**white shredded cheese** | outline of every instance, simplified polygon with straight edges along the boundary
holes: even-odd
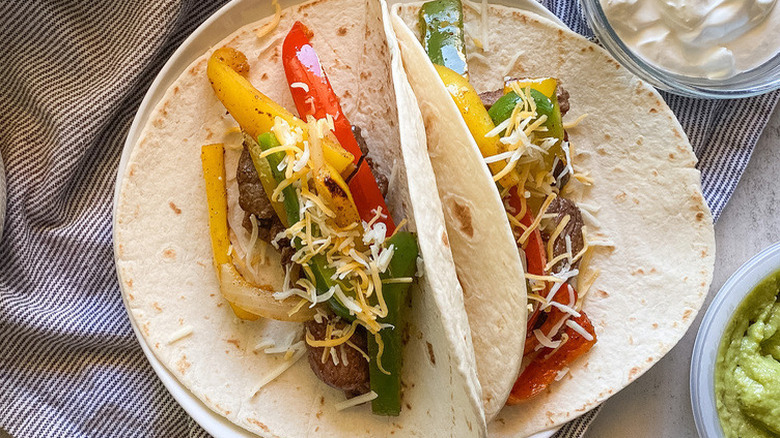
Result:
[[[593,340],[593,336],[589,333],[580,325],[574,321],[572,320],[567,320],[566,325],[571,328],[579,334],[588,341],[592,341]]]
[[[424,267],[424,260],[419,255],[416,260],[416,271],[415,276],[419,277],[423,277]]]
[[[326,292],[320,295],[316,295],[314,299],[313,298],[312,303],[309,307],[309,308],[313,308],[316,304],[325,302],[331,298],[335,293],[337,287],[340,287],[337,285],[332,286],[334,287],[328,288],[330,289]]]
[[[352,298],[345,295],[341,289],[339,285],[334,285],[332,289],[334,290],[335,295],[344,306],[352,312],[358,313],[362,311],[362,309],[358,303]]]
[[[274,346],[275,345],[275,341],[274,340],[270,338],[265,337],[260,340],[260,341],[252,350],[256,352],[261,351],[267,350],[266,349]]]
[[[307,84],[303,82],[294,82],[290,84],[290,88],[296,88],[301,89],[305,92],[309,92],[309,88]]]
[[[548,348],[556,348],[560,345],[560,341],[552,341],[549,337],[545,336],[543,332],[539,329],[535,329],[533,332],[540,344]]]
[[[580,313],[575,310],[571,307],[555,301],[553,301],[549,303],[549,304],[575,317],[579,317]]]
[[[373,391],[368,392],[368,393],[357,396],[335,404],[335,410],[340,411],[356,406],[369,402],[377,398],[378,394]]]
[[[274,380],[295,364],[304,354],[306,352],[306,348],[299,348],[290,359],[284,361],[267,373],[251,391],[249,395],[250,398],[254,397],[261,389],[269,383]]]
[[[569,372],[569,368],[567,367],[565,367],[558,372],[555,378],[555,381],[559,381]]]
[[[186,337],[191,335],[193,333],[193,329],[190,325],[185,327],[183,327],[172,334],[167,343],[172,344]]]

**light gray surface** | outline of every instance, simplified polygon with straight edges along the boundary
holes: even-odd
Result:
[[[736,269],[759,251],[780,240],[780,222],[777,218],[780,189],[776,176],[780,171],[780,110],[776,109],[755,149],[750,162],[734,194],[715,227],[717,249],[713,282],[705,304],[689,331],[674,349],[649,371],[634,383],[607,401],[602,410],[585,435],[586,438],[613,437],[697,437],[690,403],[689,378],[691,355],[696,334],[705,310],[719,289]]]

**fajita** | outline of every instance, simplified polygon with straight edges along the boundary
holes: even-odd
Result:
[[[185,70],[160,103],[132,153],[117,202],[115,236],[118,271],[127,307],[153,352],[177,378],[210,408],[250,431],[266,436],[342,436],[345,429],[379,437],[400,431],[409,436],[480,436],[486,428],[474,365],[474,351],[430,164],[425,151],[422,121],[404,75],[393,35],[382,3],[359,0],[310,1],[240,30],[219,43]],[[346,119],[361,129],[350,141],[339,137],[347,132],[329,106],[315,96],[314,83],[302,78],[318,68],[325,72]],[[364,379],[345,383],[328,377],[316,360],[334,369],[365,360],[372,374],[392,375],[391,392]],[[485,316],[500,315],[504,310],[525,311],[523,290],[485,289],[494,305],[485,307]],[[377,291],[410,287],[407,298],[394,301],[403,321],[389,323]],[[314,48],[317,61],[297,73],[289,71],[295,57],[285,55],[289,42],[295,53]],[[392,266],[398,259],[391,247],[419,247],[420,260],[405,258],[404,274],[394,275]],[[511,375],[519,369],[521,357],[517,348],[506,348],[518,352],[488,371],[495,375]],[[367,269],[343,268],[352,262],[332,256],[317,271],[314,260],[319,252],[347,255]],[[508,318],[502,326],[487,329],[496,334],[519,331],[525,323]],[[387,195],[379,198],[359,190],[379,191],[378,173],[388,178]],[[381,359],[387,335],[403,346]],[[368,150],[351,150],[344,143],[363,140]],[[266,202],[253,203],[251,191],[262,191]],[[368,347],[352,342],[359,329]],[[358,276],[371,278],[348,291]],[[249,92],[248,99],[236,99],[236,91]],[[292,264],[285,265],[283,257],[292,250]],[[406,221],[405,229],[393,234],[392,228]],[[353,406],[370,400],[373,408]],[[370,183],[353,185],[358,177]]]
[[[714,252],[712,220],[702,196],[695,156],[676,119],[657,92],[631,75],[601,49],[577,35],[538,16],[510,8],[450,0],[397,5],[392,16],[408,77],[424,118],[429,151],[444,209],[458,273],[480,273],[479,265],[498,261],[473,258],[488,244],[474,239],[460,219],[472,211],[494,210],[503,216],[496,224],[474,223],[473,228],[499,227],[512,230],[517,249],[503,258],[520,257],[529,285],[528,333],[516,332],[527,341],[523,368],[513,385],[508,406],[485,403],[490,432],[497,436],[524,436],[559,425],[591,409],[642,374],[680,339],[701,305],[711,280]],[[463,283],[467,313],[473,330],[491,321],[475,316],[486,301],[468,295],[470,289],[499,285],[493,277],[475,275]],[[479,168],[471,174],[492,184],[491,192],[479,192],[461,174],[464,160]],[[476,357],[477,370],[502,359],[501,355]],[[480,341],[493,344],[506,341],[498,337]]]

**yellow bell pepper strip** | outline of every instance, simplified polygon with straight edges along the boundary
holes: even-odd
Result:
[[[227,216],[227,200],[225,184],[224,148],[222,143],[202,146],[201,156],[209,214],[209,226],[214,262],[222,296],[235,308],[239,309],[238,316],[249,314],[276,320],[303,322],[313,318],[314,310],[304,307],[296,311],[300,301],[290,298],[280,301],[273,298],[271,291],[255,286],[246,281],[236,269],[229,254],[229,243]]]
[[[504,87],[504,93],[508,93],[513,90],[512,86],[515,85],[522,90],[529,86],[532,90],[536,90],[551,99],[556,96],[557,86],[557,80],[554,78],[536,78],[534,79],[523,79],[506,81]]]
[[[456,104],[471,134],[479,147],[483,157],[489,157],[506,151],[504,146],[500,143],[498,135],[487,137],[485,135],[496,127],[484,106],[479,96],[467,79],[450,69],[439,65],[434,65],[447,90]],[[498,180],[502,187],[511,187],[519,183],[519,177],[515,171],[510,171]],[[502,162],[489,163],[489,167],[494,175],[498,174],[506,165]]]
[[[422,43],[425,50],[433,64],[447,67],[459,74],[468,77],[468,68],[465,49],[465,39],[462,4],[460,0],[435,0],[422,4],[419,13],[419,26],[422,38]]]
[[[341,176],[333,167],[326,165],[314,176],[314,181],[317,193],[323,200],[328,207],[335,213],[334,222],[340,227],[346,227],[355,223],[360,223],[361,219],[356,207],[351,193],[346,183]]]
[[[345,227],[355,223],[360,223],[361,219],[348,185],[341,176],[327,161],[324,157],[323,137],[311,134],[309,143],[310,159],[314,184],[317,194],[335,214],[334,221],[340,227]],[[311,132],[317,132],[317,122],[310,116],[308,125]]]
[[[392,324],[393,328],[383,328],[374,336],[368,334],[368,345],[370,381],[370,388],[379,395],[372,402],[372,412],[377,415],[398,416],[401,409],[400,391],[401,387],[402,354],[403,308],[411,283],[387,283],[382,286],[383,296],[388,309],[387,317],[378,319],[380,323]],[[394,252],[387,271],[380,276],[384,279],[395,278],[414,278],[416,271],[418,245],[414,234],[407,232],[398,232],[384,242],[385,247],[394,246]],[[381,355],[378,362],[380,347],[375,336],[379,336],[382,342]]]
[[[248,63],[245,67],[246,59],[242,54],[234,49],[225,47],[215,51],[209,59],[207,67],[207,74],[216,95],[225,107],[246,133],[255,138],[261,134],[271,131],[276,117],[280,117],[294,128],[299,127],[303,132],[303,139],[308,140],[308,133],[306,123],[298,118],[255,88],[241,73],[248,72]],[[353,161],[355,157],[332,140],[325,138],[323,142],[323,153],[326,161],[342,175],[350,175],[354,169]],[[244,63],[235,62],[243,57]]]

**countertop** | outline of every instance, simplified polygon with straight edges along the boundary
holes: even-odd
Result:
[[[732,197],[715,226],[716,244],[716,257],[713,281],[704,305],[691,327],[681,340],[663,359],[631,385],[607,401],[587,432],[584,438],[617,437],[697,437],[691,406],[689,384],[690,363],[694,342],[699,325],[707,307],[726,280],[746,261],[761,250],[780,240],[780,220],[778,220],[780,192],[777,176],[780,172],[780,105],[772,116]]]

